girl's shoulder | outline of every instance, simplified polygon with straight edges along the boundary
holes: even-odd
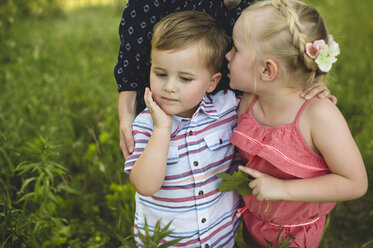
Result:
[[[301,118],[303,119],[303,123],[308,123],[309,127],[313,129],[312,127],[323,128],[323,127],[336,125],[337,123],[346,122],[342,114],[336,105],[330,100],[328,98],[324,99],[320,99],[314,96],[309,102],[303,112]]]
[[[330,100],[328,98],[320,99],[316,97],[311,98],[304,111],[304,115],[309,117],[318,119],[319,118],[327,118],[327,116],[331,115],[334,113],[340,113],[340,112],[337,106]]]

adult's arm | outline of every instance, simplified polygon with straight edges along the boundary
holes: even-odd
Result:
[[[129,0],[123,12],[119,27],[119,33],[121,42],[117,62],[114,69],[115,78],[118,86],[118,92],[120,92],[118,104],[118,112],[120,124],[120,147],[125,160],[133,150],[134,142],[132,132],[132,123],[137,113],[141,111],[144,107],[142,98],[144,89],[149,80],[149,71],[150,65],[149,61],[150,53],[150,43],[154,24],[161,19],[164,7],[163,1],[143,1]]]
[[[120,147],[122,151],[123,157],[126,159],[133,152],[134,146],[134,139],[132,133],[132,124],[135,118],[136,114],[136,91],[121,91],[119,97],[118,106],[118,110],[120,126],[119,130],[120,134]]]

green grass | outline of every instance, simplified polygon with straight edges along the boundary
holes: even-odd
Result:
[[[122,8],[109,6],[80,8],[62,15],[39,18],[15,17],[11,25],[4,23],[0,26],[0,171],[0,243],[6,247],[119,247],[132,232],[133,204],[133,191],[123,170],[123,162],[119,148],[117,106],[118,95],[113,70],[119,46],[118,29]],[[345,116],[364,158],[369,176],[373,177],[373,85],[372,42],[373,34],[373,21],[370,14],[373,2],[360,2],[345,0],[314,0],[313,4],[320,9],[342,51],[328,80],[331,90],[338,98],[338,105]],[[358,248],[373,238],[371,228],[373,224],[373,191],[370,185],[367,195],[358,200],[337,204],[331,215],[330,222],[320,247]],[[41,178],[39,182],[30,180],[28,185],[23,184],[31,177]],[[35,192],[39,194],[29,195],[28,200],[19,200],[24,196]],[[63,172],[56,169],[58,164],[68,170]],[[30,170],[22,173],[26,165],[30,165]]]

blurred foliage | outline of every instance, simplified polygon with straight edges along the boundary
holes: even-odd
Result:
[[[119,47],[118,27],[125,1],[113,0],[114,5],[88,6],[67,11],[55,0],[0,0],[0,228],[0,247],[123,247],[133,235],[134,201],[134,190],[128,181],[128,177],[123,171],[123,160],[119,147],[116,84],[112,73]],[[338,99],[338,106],[346,118],[365,161],[370,180],[373,176],[373,98],[372,90],[373,74],[373,49],[370,45],[373,37],[373,22],[370,12],[373,6],[373,1],[358,2],[347,0],[309,0],[323,15],[342,52],[326,81],[332,92]],[[359,200],[339,203],[330,215],[330,221],[320,246],[327,248],[342,247],[357,248],[373,240],[371,229],[373,225],[373,191],[371,182],[368,193]]]
[[[62,4],[61,0],[0,0],[0,17],[1,25],[8,25],[13,23],[15,18],[21,16],[50,16],[57,15],[62,13]]]

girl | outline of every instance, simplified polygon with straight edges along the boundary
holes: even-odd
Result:
[[[300,97],[300,91],[316,82],[329,71],[339,52],[338,44],[328,35],[324,21],[318,12],[312,7],[302,2],[289,0],[262,0],[245,9],[234,26],[233,33],[234,47],[227,55],[231,88],[246,92],[240,107],[240,117],[237,128],[231,138],[231,142],[239,148],[242,157],[247,160],[246,167],[240,166],[240,170],[255,178],[249,184],[252,194],[244,198],[245,206],[243,217],[246,229],[250,234],[246,241],[253,247],[267,247],[267,240],[274,244],[279,231],[284,228],[287,236],[295,235],[292,239],[292,246],[303,247],[317,247],[321,238],[326,216],[332,209],[337,201],[344,201],[359,198],[367,192],[367,176],[361,155],[355,143],[344,118],[336,106],[330,100],[314,98],[308,101]]]

